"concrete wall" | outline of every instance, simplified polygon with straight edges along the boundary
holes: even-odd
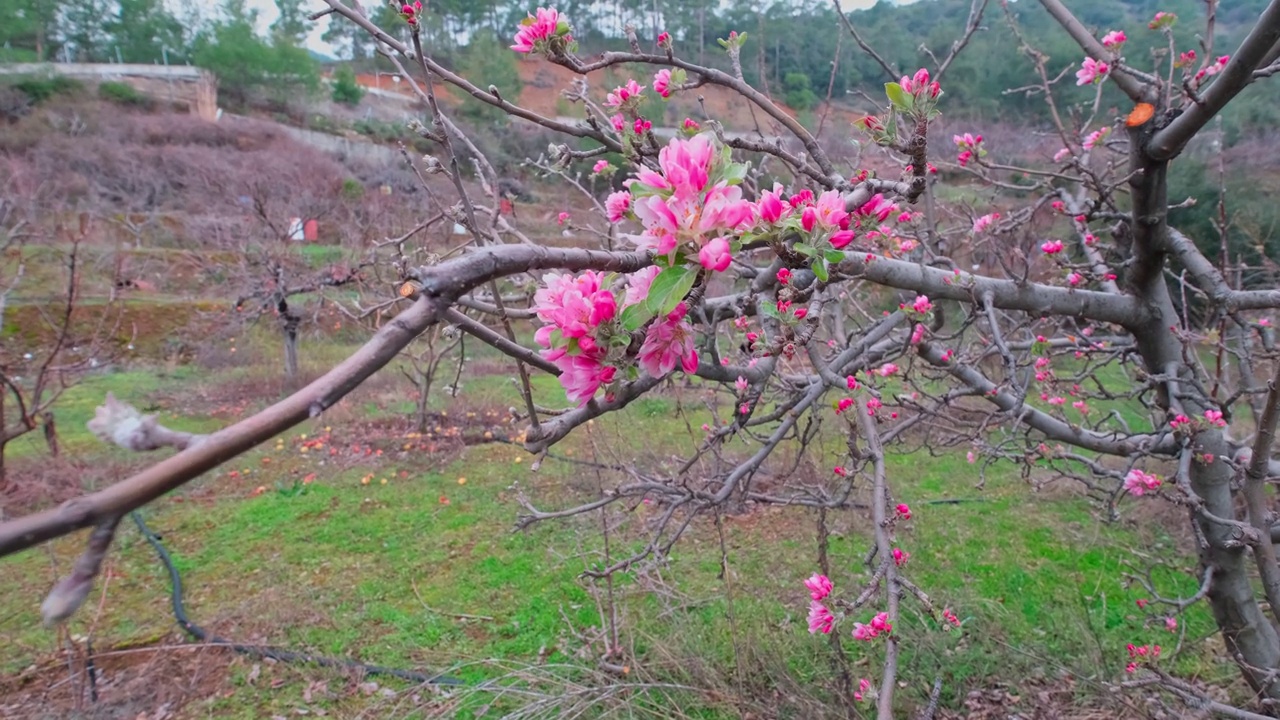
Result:
[[[89,63],[24,63],[0,65],[0,74],[25,75],[41,75],[58,74],[94,83],[109,81],[124,82],[150,97],[175,103],[186,105],[192,113],[209,120],[215,120],[217,111],[217,79],[212,73],[192,66],[180,65],[166,66],[162,65]]]

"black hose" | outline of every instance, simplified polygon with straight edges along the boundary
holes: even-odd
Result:
[[[137,511],[129,513],[142,535],[153,548],[168,571],[171,584],[171,594],[173,613],[177,622],[187,634],[197,641],[215,646],[226,647],[238,653],[281,662],[314,664],[323,667],[358,670],[368,675],[380,675],[393,677],[412,682],[442,685],[464,685],[463,681],[446,675],[429,675],[412,671],[366,664],[348,660],[282,650],[266,646],[240,644],[211,635],[204,629],[190,620],[185,611],[181,578],[171,556],[158,537],[145,523]]]

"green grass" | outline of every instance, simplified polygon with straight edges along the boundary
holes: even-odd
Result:
[[[510,530],[520,509],[515,482],[542,508],[564,507],[592,496],[596,474],[551,458],[533,475],[523,449],[505,444],[476,445],[442,467],[427,453],[398,451],[401,438],[379,438],[382,457],[335,470],[322,449],[301,453],[302,434],[315,438],[331,420],[322,418],[229,464],[146,509],[148,520],[174,553],[188,587],[188,608],[194,619],[222,634],[387,665],[445,670],[471,683],[493,678],[499,671],[486,662],[593,664],[573,635],[601,625],[596,588],[579,575],[602,558],[598,515]],[[896,499],[911,504],[916,516],[899,531],[898,544],[912,554],[908,573],[941,609],[951,606],[965,622],[964,633],[944,632],[910,599],[899,624],[905,702],[921,702],[936,675],[944,678],[944,706],[957,709],[968,691],[991,683],[1073,677],[1084,696],[1123,674],[1126,642],[1177,644],[1161,625],[1149,625],[1133,603],[1142,593],[1122,586],[1122,572],[1145,557],[1167,558],[1176,566],[1193,566],[1159,525],[1103,522],[1096,507],[1072,493],[1034,495],[1007,464],[991,468],[984,489],[975,489],[978,471],[956,455],[892,454],[888,472]],[[800,583],[816,569],[815,513],[793,508],[724,519],[727,576],[720,578],[720,539],[710,518],[694,523],[661,575],[680,593],[675,606],[649,591],[636,574],[623,574],[616,585],[625,642],[646,677],[729,688],[767,687],[783,676],[823,698],[834,681],[829,646],[806,632],[807,595]],[[271,365],[246,365],[209,376],[184,368],[167,374],[144,370],[95,375],[66,394],[56,407],[67,451],[87,462],[127,459],[126,454],[102,448],[82,426],[107,390],[136,404],[161,403],[164,423],[200,432],[226,424],[210,416],[175,416],[187,392],[272,373]],[[129,525],[117,542],[104,608],[93,629],[97,649],[156,641],[173,632],[166,575],[146,544]],[[664,458],[688,444],[687,429],[708,420],[696,387],[682,395],[649,396],[556,447],[558,455],[590,456],[593,442],[623,457]],[[57,637],[38,625],[38,602],[56,576],[48,554],[32,551],[0,562],[0,675],[53,660]],[[287,714],[300,705],[307,678],[331,676],[320,670],[268,669],[287,681],[281,689],[246,681],[250,660],[234,660],[224,691],[188,707],[188,716],[253,717]],[[832,516],[831,564],[838,589],[860,587],[871,526],[862,512]],[[433,407],[456,417],[472,408],[518,406],[517,389],[506,376],[465,374],[461,398],[433,397]],[[1172,667],[1190,675],[1223,674],[1211,665],[1213,623],[1202,607],[1182,618],[1187,641]],[[390,417],[410,410],[406,382],[348,400],[359,418]],[[643,543],[645,523],[660,511],[644,506],[613,514],[613,557]],[[871,617],[870,607],[841,622],[846,651],[859,674],[878,663],[879,647],[851,643],[850,623]],[[355,716],[368,700],[357,694],[311,703],[339,717]],[[729,717],[718,703],[696,695],[682,696],[681,711],[697,717]],[[271,337],[266,333],[238,339],[246,358],[270,359]],[[552,406],[564,402],[555,379],[539,376],[534,383],[537,402]],[[41,446],[33,440],[11,447],[13,462],[39,462]],[[53,557],[63,570],[78,550],[76,539],[53,542]],[[1194,592],[1192,578],[1170,573],[1160,579],[1169,594]],[[346,448],[356,430],[334,424],[330,445]],[[69,624],[72,633],[87,634],[96,612],[83,612]],[[343,349],[329,347],[313,358],[304,344],[303,360],[318,367]],[[311,471],[317,479],[300,493],[280,491]],[[476,693],[457,716],[472,716],[488,701]],[[838,460],[839,443],[831,440],[829,458]]]

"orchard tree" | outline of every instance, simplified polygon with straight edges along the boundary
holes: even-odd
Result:
[[[1230,657],[1255,693],[1251,710],[1229,707],[1169,672],[1151,640],[1116,649],[1129,665],[1116,686],[1166,692],[1194,707],[1244,718],[1280,715],[1280,569],[1273,544],[1271,447],[1280,415],[1280,368],[1268,315],[1280,308],[1273,268],[1242,268],[1198,249],[1216,246],[1171,224],[1168,167],[1234,98],[1280,69],[1280,0],[1269,3],[1237,48],[1214,49],[1215,2],[1198,50],[1177,44],[1172,13],[1158,12],[1145,27],[1087,28],[1058,0],[1040,3],[1081,51],[1071,62],[1033,47],[1009,13],[1007,31],[1021,42],[1030,84],[1020,89],[1047,104],[1055,146],[1037,168],[996,163],[991,152],[1002,141],[975,131],[939,139],[932,130],[946,103],[947,72],[986,19],[987,3],[977,0],[946,54],[927,53],[931,67],[900,74],[865,36],[854,40],[885,71],[884,105],[851,128],[894,172],[846,174],[813,133],[744,79],[744,32],[719,37],[729,70],[711,68],[677,54],[667,33],[643,39],[630,28],[626,50],[579,57],[571,18],[541,7],[518,27],[510,48],[585,76],[610,68],[643,73],[614,89],[575,85],[580,121],[543,117],[479,78],[467,79],[441,64],[422,40],[417,2],[400,7],[410,38],[405,43],[341,0],[325,0],[332,19],[363,31],[430,107],[430,123],[417,129],[439,147],[418,169],[449,178],[458,196],[440,212],[471,232],[472,246],[459,257],[401,268],[402,309],[368,343],[324,376],[264,411],[206,437],[175,436],[117,401],[104,406],[91,426],[104,439],[139,451],[171,446],[179,452],[136,475],[64,506],[0,523],[0,556],[82,528],[96,527],[76,570],[45,599],[46,619],[65,620],[84,600],[121,516],[327,409],[434,326],[450,324],[507,354],[521,379],[526,449],[540,454],[596,417],[620,410],[680,372],[701,379],[713,417],[679,466],[638,469],[582,506],[543,510],[527,500],[520,527],[644,499],[663,508],[647,544],[595,573],[607,575],[665,557],[693,518],[745,503],[798,506],[864,516],[874,536],[861,573],[822,561],[795,596],[814,634],[853,639],[834,651],[879,662],[879,676],[850,680],[846,701],[874,705],[877,718],[894,718],[899,649],[934,634],[968,632],[958,613],[914,583],[904,522],[931,520],[895,494],[885,463],[886,447],[968,455],[977,481],[985,465],[1001,461],[1076,481],[1113,517],[1143,502],[1183,507],[1199,559],[1195,594],[1180,598],[1143,575],[1152,620],[1173,624],[1195,603],[1208,603]],[[436,101],[436,83],[564,136],[543,166],[590,165],[595,173],[625,172],[629,187],[592,200],[599,216],[559,219],[600,240],[600,249],[538,245],[500,214],[494,169]],[[685,120],[668,142],[639,110],[649,97],[683,94],[710,84],[736,94],[767,122],[755,135],[728,135],[717,122]],[[1001,195],[980,208],[942,202],[935,186],[965,173]],[[539,371],[559,377],[568,406],[545,413],[533,402],[528,375]],[[760,485],[761,473],[787,478],[797,456],[827,467],[827,481]],[[1124,49],[1141,32],[1167,41],[1158,71]],[[535,346],[520,345],[511,323],[532,320]],[[839,458],[818,438],[831,425],[844,437]],[[1108,409],[1125,400],[1147,412],[1136,419]],[[469,320],[464,311],[491,315],[503,332]],[[463,182],[464,163],[483,181],[480,194]],[[746,456],[731,453],[730,442],[752,444]],[[569,191],[591,193],[564,171]],[[527,303],[512,289],[538,286]],[[1127,97],[1123,114],[1103,111]]]

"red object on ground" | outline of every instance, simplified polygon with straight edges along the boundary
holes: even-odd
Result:
[[[310,219],[304,222],[304,241],[316,241],[318,238],[318,221],[314,219]]]
[[[507,198],[501,198],[500,203],[500,214],[505,215],[513,214],[513,203]]]

